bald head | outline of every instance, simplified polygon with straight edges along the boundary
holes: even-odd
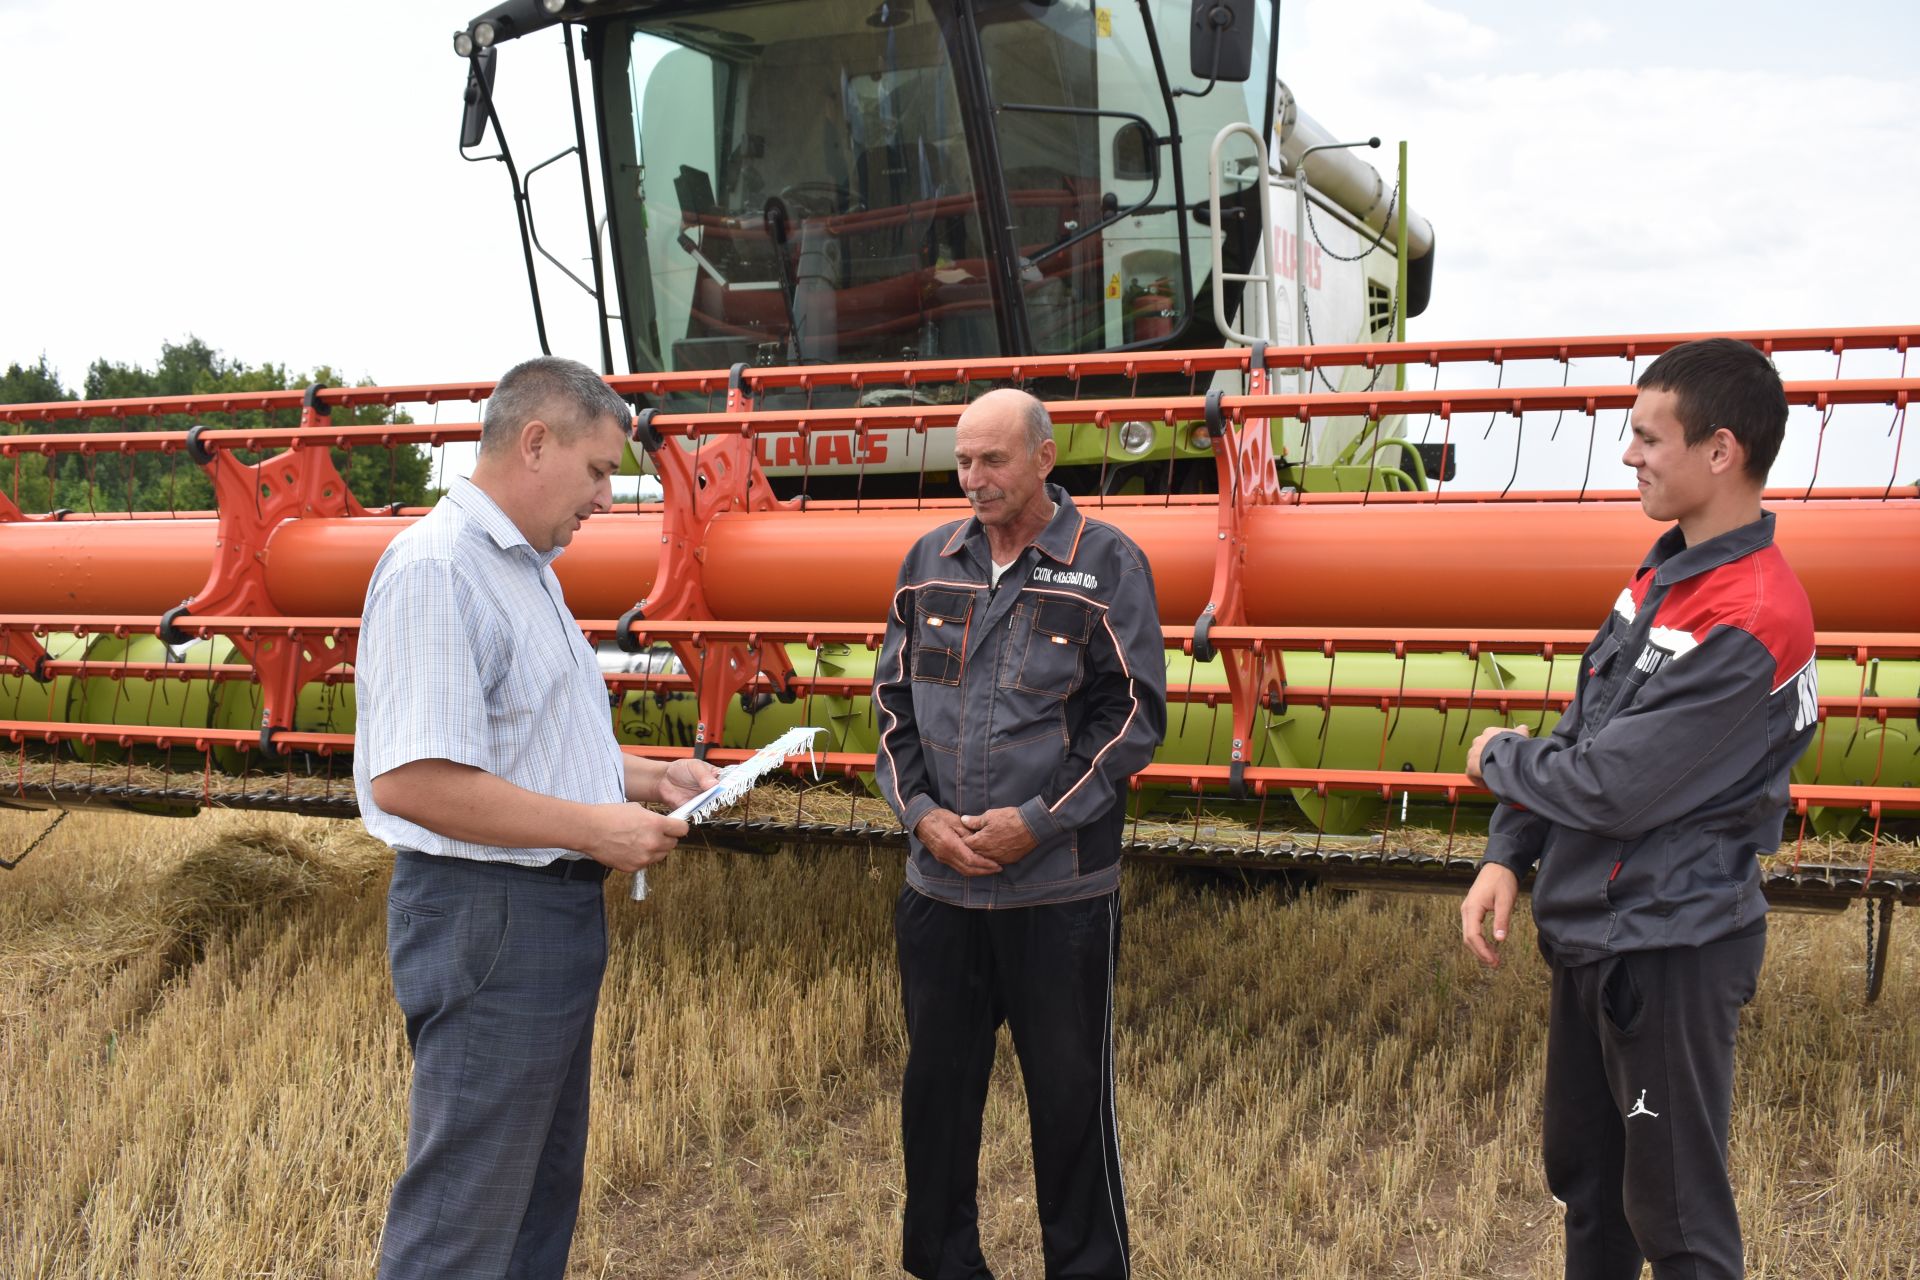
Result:
[[[1042,402],[1028,392],[1015,388],[999,388],[986,392],[971,404],[960,420],[963,426],[971,418],[983,416],[1009,419],[1020,424],[1028,452],[1037,452],[1042,444],[1052,438],[1051,420]]]
[[[1050,420],[1041,401],[1022,390],[1003,388],[987,392],[969,405],[958,421],[955,434],[955,454],[959,480],[982,526],[1012,532],[1030,527],[1033,532],[1044,525],[1052,506],[1043,485],[1054,464],[1055,448]]]

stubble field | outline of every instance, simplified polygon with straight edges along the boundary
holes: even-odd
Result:
[[[80,813],[0,884],[0,1272],[10,1277],[362,1276],[370,1273],[386,1194],[403,1151],[407,1054],[383,954],[387,855],[352,823],[216,814],[189,821]],[[1537,1134],[1546,989],[1529,928],[1517,928],[1504,969],[1485,974],[1461,950],[1452,897],[1283,895],[1130,867],[1117,1010],[1119,1116],[1138,1277],[1556,1277],[1560,1220],[1538,1173]],[[574,1275],[670,1278],[893,1276],[900,1204],[896,1089],[904,1051],[890,932],[898,862],[851,853],[769,857],[688,852],[654,874],[644,906],[610,885],[612,956],[601,1012],[587,1199],[574,1251]],[[1776,915],[1763,982],[1742,1031],[1733,1152],[1752,1277],[1866,1277],[1920,1275],[1920,931],[1902,918],[1886,993],[1875,1007],[1861,1002],[1862,915]],[[1003,1280],[1041,1277],[1019,1075],[1004,1037],[987,1119],[982,1211],[988,1257]],[[0,855],[11,856],[47,824],[44,815],[0,811]]]

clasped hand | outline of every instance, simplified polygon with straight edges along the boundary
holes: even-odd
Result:
[[[1036,847],[1036,841],[1016,808],[1004,807],[987,810],[984,814],[962,816],[938,807],[924,816],[915,829],[915,834],[939,862],[966,876],[990,875],[1015,862]]]

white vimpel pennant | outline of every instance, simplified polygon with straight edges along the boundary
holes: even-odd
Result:
[[[813,727],[796,727],[787,731],[745,760],[722,771],[714,784],[672,811],[669,816],[696,826],[711,815],[740,801],[765,775],[805,751],[817,781],[818,773],[814,739],[825,730]],[[646,898],[646,878],[644,869],[635,873],[631,896],[635,902]]]

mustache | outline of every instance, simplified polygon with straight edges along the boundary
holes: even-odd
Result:
[[[972,489],[966,491],[966,496],[970,502],[992,501],[1006,497],[1005,491],[997,489]]]

